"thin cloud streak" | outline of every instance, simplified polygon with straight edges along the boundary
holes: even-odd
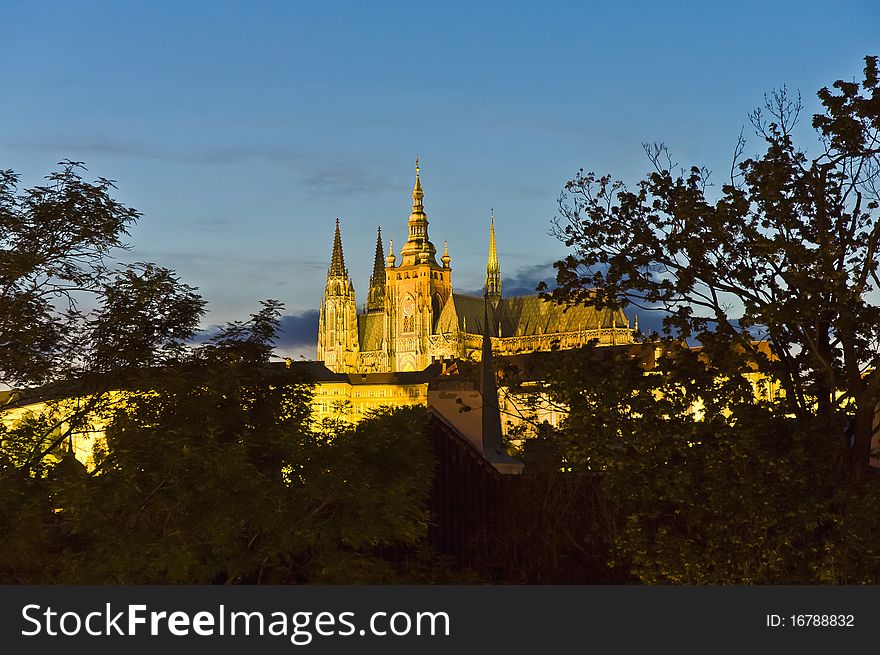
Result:
[[[75,159],[81,158],[80,153],[112,155],[126,158],[188,164],[227,166],[259,161],[285,165],[300,173],[302,185],[309,196],[316,197],[373,193],[389,187],[387,182],[350,159],[343,162],[321,162],[319,167],[315,167],[321,157],[291,145],[250,144],[233,146],[195,146],[184,148],[164,148],[140,142],[98,138],[77,140],[59,138],[36,140],[31,139],[7,140],[0,145],[11,149],[65,153]]]

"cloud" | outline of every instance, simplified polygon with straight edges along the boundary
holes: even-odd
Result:
[[[16,149],[62,151],[71,153],[88,152],[115,155],[140,159],[207,164],[233,164],[252,159],[261,159],[279,163],[304,163],[310,160],[308,154],[289,145],[274,145],[252,144],[225,146],[188,146],[184,148],[167,148],[138,142],[99,137],[84,139],[72,139],[63,137],[51,139],[24,139],[7,141],[4,145]]]
[[[262,254],[250,256],[233,251],[212,252],[172,249],[165,251],[135,248],[130,251],[137,258],[147,261],[177,262],[177,269],[192,271],[230,270],[230,264],[235,264],[235,276],[243,276],[245,271],[254,274],[269,272],[276,274],[279,269],[302,271],[306,274],[326,273],[327,261],[304,258],[292,261],[287,257],[269,257]]]
[[[293,349],[312,348],[316,347],[318,328],[319,310],[305,310],[298,313],[284,315],[280,317],[279,333],[276,342],[276,348],[288,350]],[[194,343],[202,343],[221,333],[223,326],[217,325],[211,325],[199,331],[194,338]]]
[[[373,175],[362,172],[353,171],[347,165],[344,170],[332,168],[325,168],[303,179],[303,183],[311,195],[318,196],[341,194],[347,195],[373,192],[383,186],[383,182]]]
[[[217,232],[222,231],[229,227],[233,227],[233,222],[229,219],[201,219],[195,221],[195,225],[205,232]]]
[[[511,275],[507,276],[502,275],[502,287],[504,294],[509,296],[536,295],[536,288],[539,282],[546,282],[550,288],[555,287],[556,272],[551,262],[528,266],[519,269]]]
[[[525,296],[537,294],[536,288],[539,282],[545,281],[551,289],[555,286],[556,272],[551,262],[521,267],[511,275],[502,275],[502,291],[504,297]],[[473,290],[456,290],[457,293],[474,296],[482,296],[484,292],[483,288]]]
[[[312,348],[316,347],[318,329],[319,315],[319,310],[306,310],[296,314],[283,315],[280,320],[280,333],[276,346],[282,349],[292,349],[308,347]]]
[[[632,323],[637,315],[639,322],[639,327],[642,334],[649,335],[654,332],[662,335],[663,319],[669,314],[661,309],[638,309],[631,306],[624,310]]]
[[[386,187],[385,183],[366,166],[360,166],[349,157],[343,162],[322,161],[314,154],[289,144],[246,144],[222,146],[191,145],[175,148],[163,147],[136,141],[129,141],[100,137],[81,139],[59,138],[48,139],[27,139],[9,140],[1,144],[12,149],[34,150],[67,153],[74,159],[81,157],[80,153],[96,153],[145,160],[153,160],[174,163],[192,163],[204,165],[234,165],[254,160],[286,165],[299,173],[306,192],[315,196],[334,194],[346,195],[368,193]]]

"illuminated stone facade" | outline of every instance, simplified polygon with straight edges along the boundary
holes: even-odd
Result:
[[[407,240],[400,251],[399,261],[391,245],[387,259],[384,255],[380,228],[366,305],[362,313],[357,312],[353,283],[345,266],[339,224],[337,220],[330,266],[320,312],[317,357],[331,370],[338,373],[364,373],[420,371],[435,361],[449,359],[480,359],[483,335],[489,333],[493,354],[506,355],[580,347],[595,339],[601,345],[632,344],[634,328],[622,311],[602,310],[581,306],[564,308],[534,296],[503,298],[500,266],[496,247],[493,212],[490,222],[489,251],[484,298],[453,293],[451,261],[446,243],[438,263],[436,248],[428,237],[428,222],[417,162]]]

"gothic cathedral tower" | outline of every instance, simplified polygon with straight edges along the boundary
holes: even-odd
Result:
[[[356,369],[359,348],[356,305],[354,289],[344,262],[339,223],[337,217],[331,262],[328,272],[326,286],[320,310],[317,353],[318,360],[323,361],[328,368],[335,372],[350,372]]]
[[[429,349],[429,338],[441,309],[452,294],[450,259],[446,251],[441,259],[442,264],[436,261],[436,248],[428,238],[428,222],[423,203],[424,194],[420,183],[418,159],[416,161],[416,177],[412,194],[413,203],[409,221],[409,237],[400,252],[400,264],[395,266],[396,258],[391,249],[387,259],[385,304],[386,332],[389,336],[389,361],[392,370],[403,371],[421,370],[431,364]]]

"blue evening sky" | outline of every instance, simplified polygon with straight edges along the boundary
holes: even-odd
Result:
[[[531,290],[566,249],[547,234],[560,188],[581,167],[635,182],[648,168],[640,143],[664,140],[679,163],[707,165],[723,181],[737,136],[765,92],[784,84],[804,94],[804,128],[816,107],[815,90],[840,78],[858,78],[866,54],[880,54],[880,2],[433,2],[40,2],[0,0],[0,168],[13,168],[32,186],[64,157],[85,162],[91,175],[117,179],[118,198],[145,214],[132,234],[132,259],[149,260],[176,269],[184,281],[200,288],[211,309],[205,325],[247,316],[262,298],[278,298],[286,304],[289,349],[314,356],[314,313],[322,296],[335,216],[341,219],[345,256],[361,303],[366,294],[378,224],[398,249],[405,239],[415,156],[420,156],[430,236],[439,249],[448,240],[456,289],[479,289],[485,272],[489,209],[494,206],[499,253],[506,289]],[[746,154],[761,149],[753,136]]]

